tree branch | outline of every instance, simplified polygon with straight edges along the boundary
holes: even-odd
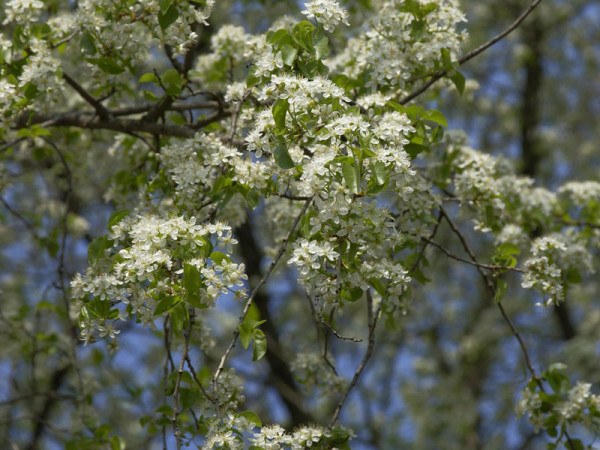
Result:
[[[459,66],[460,66],[489,48],[490,47],[501,40],[517,28],[525,19],[538,5],[543,0],[535,0],[509,27],[499,34],[480,46],[468,53],[457,61]],[[422,86],[411,93],[398,102],[403,105],[414,99],[427,90],[436,82],[448,74],[448,71],[444,70],[439,72],[438,72],[428,81]]]
[[[306,201],[303,207],[293,223],[288,233],[282,243],[277,254],[271,263],[265,274],[254,289],[248,299],[244,309],[238,320],[238,324],[242,324],[260,288],[264,285],[279,261],[287,249],[287,245],[296,227],[312,202],[313,198],[312,197]],[[226,362],[230,354],[236,343],[240,333],[237,326],[233,333],[233,337],[226,351],[222,357],[218,367],[213,378],[213,394],[216,401],[217,398],[217,382],[224,368]]]
[[[63,78],[83,99],[95,109],[97,114],[102,120],[106,121],[110,120],[111,116],[110,112],[98,101],[71,77],[67,73],[63,72]]]
[[[384,302],[379,303],[377,310],[374,315],[373,308],[373,300],[370,290],[367,290],[368,326],[369,324],[368,343],[367,350],[350,383],[337,405],[333,415],[329,423],[328,428],[332,428],[337,421],[342,408],[350,392],[356,385],[373,352],[375,341],[375,331],[378,319],[383,303]]]

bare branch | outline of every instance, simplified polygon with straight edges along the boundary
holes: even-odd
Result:
[[[350,392],[356,385],[373,352],[375,341],[375,331],[379,314],[384,303],[380,302],[377,310],[374,315],[373,308],[373,300],[370,290],[367,290],[368,326],[369,325],[368,343],[367,350],[351,381],[339,402],[329,423],[328,428],[332,428],[337,421],[342,408]]]
[[[23,216],[9,205],[2,195],[0,195],[0,202],[9,212],[12,215],[22,223],[33,235],[37,240],[38,237],[35,229],[31,223]]]
[[[287,245],[300,220],[307,210],[313,199],[313,197],[306,201],[303,207],[293,223],[289,231],[281,244],[278,252],[271,263],[265,274],[252,292],[247,301],[244,309],[238,320],[238,324],[242,324],[260,288],[265,284],[279,261],[287,249]],[[224,368],[226,361],[235,345],[240,334],[237,326],[233,333],[233,337],[226,351],[222,357],[212,381],[213,385],[213,394],[216,401],[217,393],[217,382]]]
[[[111,116],[110,112],[97,100],[89,93],[76,81],[66,73],[63,71],[63,78],[83,99],[95,109],[99,117],[103,120],[110,120]]]
[[[527,271],[516,267],[502,266],[486,264],[468,260],[460,257],[452,253],[439,244],[430,239],[422,237],[422,240],[427,243],[437,248],[450,258],[454,259],[454,260],[468,264],[495,272],[504,270],[507,271],[513,271],[523,273],[527,273]]]
[[[177,423],[179,412],[179,398],[178,400],[180,386],[185,362],[188,357],[188,351],[191,332],[194,320],[194,310],[190,308],[189,321],[187,329],[184,333],[184,346],[179,366],[173,394],[173,398],[174,404],[173,408],[172,421],[174,429],[174,433],[177,449],[181,450],[181,440],[179,427]]]

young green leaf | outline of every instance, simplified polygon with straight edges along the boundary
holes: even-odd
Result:
[[[460,95],[462,96],[464,92],[466,81],[464,75],[463,76],[461,72],[456,71],[451,75],[449,77],[451,81],[452,81]]]
[[[253,361],[257,361],[261,359],[266,353],[267,349],[267,345],[266,338],[263,332],[259,329],[254,329],[253,336]]]
[[[276,163],[280,168],[285,169],[290,169],[296,167],[288,152],[285,144],[281,143],[276,146],[274,153],[274,158]]]
[[[360,177],[360,173],[357,166],[354,161],[351,163],[347,162],[343,163],[342,167],[342,171],[345,182],[350,191],[355,194],[358,194],[359,190]]]
[[[158,14],[158,19],[159,25],[163,31],[165,30],[172,24],[176,21],[179,16],[179,13],[177,8],[175,5],[171,4],[168,9],[164,12],[160,10]]]
[[[506,281],[501,279],[497,279],[496,290],[494,298],[494,301],[497,303],[501,302],[506,295],[507,294],[508,286]]]
[[[276,127],[278,131],[284,131],[286,128],[286,116],[289,109],[289,103],[287,99],[279,99],[274,103],[272,108],[272,112]]]
[[[254,328],[249,322],[244,322],[238,326],[238,329],[241,343],[243,348],[247,349],[251,342],[254,332]]]

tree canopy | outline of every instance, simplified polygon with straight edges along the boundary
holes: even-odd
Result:
[[[599,127],[600,7],[591,1],[474,2],[453,0],[312,0],[304,2],[264,0],[7,0],[0,14],[0,368],[0,440],[10,448],[224,448],[276,449],[283,448],[592,448],[600,422],[599,316],[596,271],[600,246]]]

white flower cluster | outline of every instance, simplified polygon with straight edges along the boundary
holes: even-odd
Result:
[[[600,183],[595,181],[586,181],[584,182],[568,182],[559,189],[559,193],[563,194],[569,198],[575,205],[583,207],[588,206],[593,201],[596,205],[600,205]]]
[[[211,49],[217,56],[231,58],[236,62],[242,61],[246,56],[248,49],[248,41],[251,36],[246,33],[243,27],[231,25],[223,25],[211,38]]]
[[[268,183],[269,177],[268,167],[258,161],[253,161],[247,156],[245,157],[235,148],[224,145],[217,136],[198,133],[194,138],[176,142],[163,148],[159,157],[168,174],[169,179],[174,183],[176,190],[176,202],[183,205],[196,204],[211,193],[217,178],[225,174],[229,175],[232,180],[253,188],[262,188]]]
[[[420,18],[410,12],[404,0],[390,0],[384,2],[376,9],[377,13],[368,23],[367,30],[357,37],[350,40],[342,53],[330,61],[330,68],[355,78],[367,70],[371,71],[370,85],[385,91],[388,87],[394,90],[405,89],[408,80],[416,74],[432,72],[441,58],[442,49],[448,51],[451,56],[455,58],[460,45],[466,39],[466,32],[457,32],[457,24],[466,21],[464,14],[460,11],[457,0],[418,1],[418,6],[426,14]]]
[[[516,412],[518,416],[522,416],[527,415],[529,421],[535,427],[536,433],[544,425],[550,415],[555,415],[557,420],[557,425],[562,427],[574,422],[580,422],[589,426],[598,419],[593,418],[600,408],[600,397],[591,393],[591,384],[579,381],[568,392],[565,399],[553,405],[553,408],[543,408],[543,402],[538,391],[533,391],[527,386],[522,392],[522,397],[519,401],[516,407]]]
[[[524,265],[527,270],[523,277],[522,288],[533,288],[539,291],[544,297],[543,306],[557,305],[564,300],[565,296],[564,284],[570,270],[581,271],[591,273],[594,269],[590,252],[575,232],[567,231],[563,234],[553,234],[549,236],[538,238],[533,241],[531,249],[531,257],[525,261]]]
[[[550,222],[558,206],[558,200],[556,194],[540,187],[533,187],[533,180],[529,178],[516,176],[506,160],[492,156],[465,146],[459,146],[457,150],[456,163],[457,172],[454,178],[455,191],[458,197],[469,206],[475,208],[475,228],[483,232],[490,232],[490,212],[498,229],[515,222],[529,225],[531,229],[535,229],[536,224]]]
[[[292,256],[288,263],[297,267],[301,276],[300,282],[306,289],[308,294],[325,304],[342,304],[342,300],[355,291],[360,298],[360,293],[370,289],[372,279],[379,280],[386,288],[386,300],[391,303],[397,302],[411,280],[401,263],[392,259],[393,249],[404,242],[404,236],[396,229],[394,220],[387,210],[378,206],[376,202],[365,199],[353,199],[339,191],[334,195],[315,198],[316,213],[311,214],[306,232],[312,236],[319,236],[319,239],[298,239],[292,247]]]
[[[49,106],[54,97],[60,92],[64,83],[60,75],[60,60],[55,57],[45,41],[34,38],[29,38],[29,52],[20,73],[13,82],[3,76],[0,82],[0,120],[9,115],[12,108],[26,97],[30,99],[36,98],[40,109]],[[8,49],[12,46],[12,42],[6,41],[0,34],[0,45]],[[6,61],[12,61],[8,54]]]
[[[127,2],[127,6],[106,0],[82,0],[78,2],[76,24],[82,27],[94,37],[102,46],[97,46],[106,50],[117,51],[124,59],[139,62],[145,60],[152,46],[159,43],[171,46],[176,56],[185,53],[198,37],[193,30],[194,25],[198,23],[206,25],[216,0],[207,0],[202,8],[198,8],[194,3],[182,2],[177,3],[178,12],[176,20],[163,30],[159,21],[160,5],[158,0],[136,0],[132,2]]]
[[[8,0],[4,6],[4,10],[5,18],[3,22],[4,25],[18,20],[19,23],[26,24],[34,21],[38,19],[44,6],[44,2],[37,0]]]
[[[194,218],[186,219],[182,217],[166,218],[139,215],[126,217],[113,227],[108,238],[111,245],[94,265],[88,268],[84,276],[78,273],[71,283],[73,303],[71,314],[81,322],[82,338],[87,342],[96,337],[95,330],[101,338],[108,334],[100,327],[106,327],[107,317],[100,317],[90,309],[96,307],[94,299],[103,302],[112,302],[109,309],[121,303],[128,306],[127,313],[119,312],[119,317],[136,314],[144,324],[152,324],[156,318],[154,314],[160,301],[166,298],[184,294],[183,265],[188,264],[196,268],[200,274],[201,281],[195,294],[203,305],[214,306],[216,299],[221,295],[243,286],[246,278],[243,264],[235,264],[220,254],[217,261],[212,260],[212,239],[218,248],[231,252],[231,246],[237,242],[232,236],[231,228],[221,223],[198,225]]]
[[[305,3],[305,10],[301,13],[307,16],[307,18],[312,19],[314,18],[318,24],[322,25],[324,29],[331,32],[341,23],[348,25],[348,12],[335,0],[312,0]]]
[[[314,447],[319,448],[319,444],[331,436],[331,432],[322,427],[316,426],[303,426],[290,433],[286,432],[282,427],[276,424],[264,426],[257,430],[244,416],[230,413],[227,418],[222,421],[214,421],[209,428],[204,444],[202,448],[207,450],[217,448],[226,448],[232,450],[240,450],[247,448],[242,437],[242,432],[246,432],[252,448],[259,448],[265,450],[278,450],[282,449],[301,450]],[[353,436],[352,432],[347,432],[349,437]]]
[[[326,362],[321,354],[313,352],[299,352],[291,364],[291,368],[294,372],[297,380],[306,388],[315,387],[319,389],[322,395],[334,395],[343,391],[346,386],[346,381],[334,372],[330,366]]]

